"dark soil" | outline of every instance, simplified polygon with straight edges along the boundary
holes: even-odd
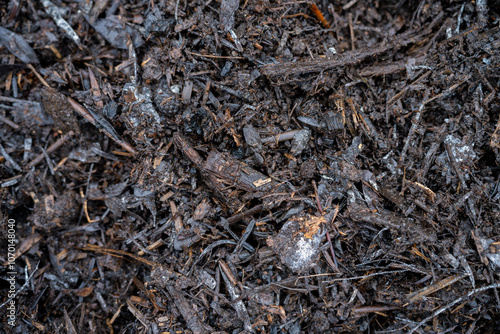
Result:
[[[0,5],[0,251],[1,333],[497,333],[500,328],[500,170],[500,1],[367,1],[109,0],[56,1],[10,0]]]

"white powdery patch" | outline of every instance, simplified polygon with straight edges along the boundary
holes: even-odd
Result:
[[[450,145],[454,154],[457,163],[471,163],[477,157],[472,147],[464,143],[458,138],[452,135],[448,135],[445,139],[445,143]]]
[[[302,270],[310,266],[314,260],[316,256],[317,252],[317,247],[315,247],[313,239],[305,239],[304,237],[300,237],[296,244],[295,243],[296,248],[290,248],[292,254],[289,254],[286,259],[286,263],[293,271],[297,271]]]
[[[277,235],[268,239],[267,244],[279,255],[281,262],[295,272],[302,272],[308,270],[314,266],[318,257],[320,244],[327,230],[318,225],[316,230],[314,224],[321,224],[321,219],[317,217],[309,217],[309,229],[303,229],[307,227],[299,223],[299,220],[304,221],[304,218],[300,219],[291,219],[285,223]]]

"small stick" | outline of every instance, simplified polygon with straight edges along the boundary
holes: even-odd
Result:
[[[12,165],[13,169],[20,171],[22,170],[20,166],[15,162],[5,150],[3,146],[0,143],[0,153],[5,159],[6,160]]]
[[[313,180],[312,182],[315,194],[316,201],[318,210],[322,216],[323,214],[323,209],[320,202],[316,182]]]
[[[2,96],[0,96],[0,101],[7,102],[15,103],[26,104],[38,104],[38,102],[34,101],[25,100],[14,98]]]
[[[24,175],[20,174],[13,177],[6,179],[2,180],[0,186],[0,187],[5,188],[5,187],[9,187],[18,183],[20,178]]]
[[[13,128],[13,129],[18,130],[20,126],[6,117],[1,115],[0,116],[0,121],[1,121],[6,124]]]
[[[229,224],[233,224],[243,219],[248,216],[262,212],[265,208],[264,205],[260,204],[244,212],[243,212],[236,214],[229,218],[227,220]]]
[[[208,99],[210,90],[211,82],[210,80],[207,80],[206,86],[204,92],[202,100],[202,105],[205,106]]]
[[[235,287],[238,283],[231,272],[228,265],[221,259],[219,262],[219,266],[221,269],[221,273],[224,280],[226,284],[226,288],[230,296],[233,303],[232,305],[236,312],[239,318],[243,321],[245,330],[249,333],[252,329],[249,316],[247,310],[245,306],[240,298],[240,294],[236,291]],[[243,291],[241,291],[241,295],[243,295]]]
[[[330,24],[326,20],[323,15],[321,11],[319,9],[316,4],[312,3],[308,5],[312,11],[321,23],[323,26],[323,27],[327,29],[330,28]]]
[[[96,103],[97,107],[102,108],[105,106],[101,97],[101,90],[99,86],[99,84],[93,72],[89,66],[88,68],[88,72],[91,85],[91,90],[96,101]]]
[[[333,246],[329,233],[328,229],[326,234],[328,242],[329,242],[330,249],[333,259],[336,269],[339,272],[338,266]],[[334,222],[338,214],[339,210],[339,204],[337,204],[334,215],[331,221],[331,225]]]
[[[24,148],[23,161],[27,161],[28,159],[29,153],[31,152],[32,140],[30,137],[26,137],[24,141]]]
[[[453,284],[459,281],[468,276],[468,274],[457,274],[446,278],[440,281],[421,290],[411,294],[406,298],[409,304],[422,300],[427,296],[432,294]]]
[[[238,285],[238,282],[232,273],[228,265],[221,259],[220,258],[219,263],[221,269],[228,279],[229,282],[234,286]],[[232,295],[231,297],[233,297]]]
[[[275,136],[268,137],[261,140],[262,143],[265,144],[276,142],[291,140],[300,130],[292,130],[290,131],[284,132],[279,134]]]
[[[383,275],[395,274],[407,272],[410,271],[405,269],[406,270],[401,270],[387,271],[377,272],[360,276],[349,277],[339,278],[335,278],[329,281],[324,281],[324,283],[331,283],[339,281],[359,280],[366,279],[370,277],[378,276]],[[333,286],[335,284],[332,284],[328,286],[328,288]]]
[[[388,108],[389,107],[392,106],[395,102],[403,96],[403,94],[407,92],[411,86],[419,84],[421,82],[429,76],[429,75],[433,72],[429,70],[423,74],[418,78],[410,84],[403,88],[400,92],[396,94],[391,98],[389,100],[386,104]]]
[[[96,122],[93,116],[83,107],[74,100],[72,98],[68,97],[67,99],[68,101],[76,112],[78,113],[93,125],[96,125]]]
[[[92,124],[114,141],[121,146],[130,153],[134,155],[138,153],[131,145],[126,142],[117,134],[115,130],[104,118],[96,112],[92,112],[92,110],[88,110],[71,98],[67,97],[68,102],[70,103],[74,110],[86,119]]]
[[[154,267],[159,265],[157,262],[151,261],[122,250],[111,249],[91,244],[88,244],[84,247],[79,249],[86,251],[101,253],[109,255],[118,258],[122,258],[126,259],[130,258],[147,265]]]
[[[353,5],[357,3],[358,0],[352,0],[346,4],[342,7],[343,10],[347,10],[353,6]]]
[[[50,158],[47,153],[42,147],[42,153],[44,156],[48,166],[51,174],[54,175],[56,175],[55,174],[52,161],[51,162]]]
[[[36,70],[31,64],[27,64],[27,65],[33,72],[35,74],[42,84],[48,88],[52,88],[50,86],[44,79]]]
[[[352,13],[349,13],[348,16],[348,21],[350,33],[351,41],[351,49],[354,50],[355,50],[355,37],[353,25],[352,18]]]
[[[465,295],[457,299],[441,308],[437,310],[431,315],[424,319],[408,332],[408,334],[410,334],[414,333],[414,332],[428,321],[432,319],[441,313],[447,310],[458,303],[459,303],[463,300],[468,298],[477,293],[479,293],[485,291],[489,289],[495,289],[500,287],[500,283],[496,283],[491,285],[475,289],[471,291]]]
[[[197,56],[201,57],[210,58],[228,59],[245,59],[244,57],[232,56],[227,56],[209,55],[205,55],[197,53],[186,51],[186,53]]]
[[[47,154],[51,153],[56,150],[64,144],[68,139],[74,135],[74,131],[70,131],[65,135],[59,139],[48,148],[45,152]],[[40,154],[27,165],[27,169],[35,166],[41,162],[44,159],[45,155],[43,152],[42,154]]]
[[[374,306],[367,306],[357,307],[352,310],[355,314],[375,313],[400,309],[400,307],[394,306],[376,305],[372,305]]]
[[[159,247],[163,245],[164,245],[164,241],[161,239],[158,240],[146,247],[146,250],[150,251],[154,250]],[[142,256],[145,255],[145,252],[142,250],[137,253],[138,256]],[[149,291],[148,289],[147,291]]]
[[[466,82],[470,79],[472,75],[468,75],[465,79],[455,84],[448,88],[443,92],[423,102],[420,107],[420,110],[422,110],[424,106],[432,101],[433,101],[442,97],[444,97],[451,93],[457,88],[461,85]]]

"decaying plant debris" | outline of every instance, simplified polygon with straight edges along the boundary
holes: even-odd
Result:
[[[2,315],[2,333],[492,333],[500,327],[500,208],[500,99],[500,3],[496,1],[241,1],[235,0],[197,1],[34,1],[12,0],[0,8],[0,188],[2,235],[7,236],[7,219],[16,220],[16,326],[10,326]],[[5,314],[8,298],[7,240],[1,240],[1,314]]]

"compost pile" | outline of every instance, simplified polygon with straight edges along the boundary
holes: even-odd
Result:
[[[0,8],[0,198],[1,204],[0,277],[2,333],[494,333],[500,326],[500,207],[500,97],[500,1],[369,1],[107,0],[55,1],[12,0]],[[8,255],[9,237],[15,225],[15,255]],[[7,305],[15,304],[15,325],[8,324]]]

